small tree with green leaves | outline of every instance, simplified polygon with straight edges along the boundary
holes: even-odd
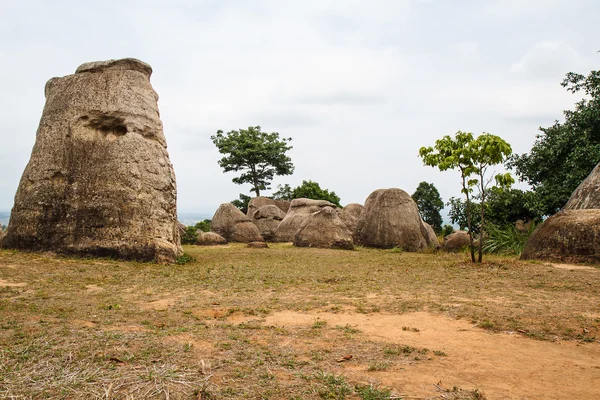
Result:
[[[497,184],[506,187],[515,182],[509,174],[499,174],[492,177],[485,176],[491,166],[502,164],[512,152],[511,146],[498,136],[487,133],[483,133],[476,138],[469,132],[458,131],[453,138],[447,135],[437,141],[433,147],[422,147],[418,152],[426,165],[436,167],[443,171],[451,169],[458,169],[461,175],[461,192],[466,196],[467,223],[470,234],[470,250],[472,262],[476,262],[473,238],[471,205],[473,188],[478,188],[480,204],[479,211],[481,219],[481,228],[479,234],[479,245],[477,262],[482,262],[485,221],[485,213],[486,191],[490,183],[495,179]]]
[[[223,168],[224,172],[241,171],[241,175],[232,179],[233,183],[240,184],[248,183],[252,185],[251,190],[260,196],[260,190],[268,190],[275,175],[291,175],[295,169],[290,158],[285,153],[293,148],[287,144],[292,138],[280,138],[277,132],[270,133],[262,132],[260,125],[246,129],[233,130],[225,134],[220,129],[211,139],[221,154],[226,155],[218,161],[219,166]]]
[[[412,196],[418,207],[422,219],[430,225],[432,226],[436,234],[440,234],[442,230],[442,218],[439,211],[444,208],[444,204],[439,193],[439,192],[433,183],[421,182],[415,191]]]

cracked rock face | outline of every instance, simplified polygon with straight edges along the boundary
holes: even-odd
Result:
[[[75,74],[49,80],[45,89],[46,101],[30,160],[24,172],[17,191],[8,229],[2,243],[4,247],[117,257],[120,258],[171,262],[182,253],[176,214],[176,183],[173,168],[169,158],[157,104],[158,96],[150,84],[151,66],[134,58],[87,63],[80,66]]]

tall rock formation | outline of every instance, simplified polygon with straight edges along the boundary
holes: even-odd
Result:
[[[165,262],[171,262],[182,253],[176,213],[176,180],[169,156],[157,105],[158,96],[150,84],[151,66],[136,59],[122,59],[87,63],[80,66],[75,74],[48,80],[45,89],[46,101],[30,160],[24,172],[17,191],[6,236],[1,244],[5,247],[63,252]]]

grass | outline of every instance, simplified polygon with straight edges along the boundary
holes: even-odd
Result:
[[[372,315],[377,313],[440,312],[469,321],[493,332],[517,330],[534,339],[590,342],[600,336],[600,281],[590,274],[560,270],[534,263],[525,263],[508,256],[489,256],[481,266],[468,263],[464,254],[420,254],[362,248],[348,252],[298,248],[285,244],[273,244],[266,250],[246,249],[243,245],[209,248],[185,246],[186,259],[175,265],[61,257],[53,255],[0,250],[0,279],[24,286],[0,286],[0,398],[93,398],[310,399],[377,399],[392,398],[385,387],[367,383],[375,376],[429,361],[432,355],[443,357],[447,353],[413,347],[402,343],[391,345],[373,341],[354,326],[329,323],[321,317],[304,326],[275,326],[264,323],[264,318],[280,311],[348,312]],[[406,335],[418,336],[419,328],[406,326]],[[341,363],[336,361],[348,353],[353,360]],[[350,376],[344,365],[358,366]]]

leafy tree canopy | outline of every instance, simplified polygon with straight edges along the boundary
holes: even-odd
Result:
[[[489,190],[486,212],[487,220],[497,226],[512,225],[518,220],[529,221],[541,221],[543,214],[540,210],[541,208],[538,202],[538,198],[534,192],[521,190],[512,188],[500,188],[494,187]]]
[[[529,183],[537,196],[541,212],[545,215],[551,215],[559,211],[566,203],[573,192],[600,161],[600,71],[591,71],[587,77],[579,74],[571,73],[567,74],[561,85],[572,93],[582,92],[590,98],[577,102],[573,111],[564,111],[565,121],[561,123],[557,121],[551,126],[547,128],[540,128],[541,134],[537,134],[537,139],[529,153],[512,156],[506,166],[515,169],[520,180]]]
[[[290,158],[286,154],[292,147],[288,145],[291,138],[280,138],[277,132],[270,133],[262,132],[260,125],[246,129],[233,130],[224,135],[220,129],[211,139],[221,154],[226,155],[218,161],[219,166],[223,168],[224,172],[241,171],[241,175],[232,179],[233,183],[240,184],[248,183],[252,185],[251,190],[260,196],[260,191],[270,189],[270,183],[275,175],[291,175],[295,169]]]
[[[278,191],[272,194],[273,199],[290,201],[299,198],[305,198],[317,200],[325,200],[330,202],[341,208],[340,199],[334,191],[330,191],[326,189],[322,189],[318,183],[310,180],[303,180],[301,185],[293,189],[287,184],[283,186],[278,185]]]
[[[433,227],[434,231],[438,234],[442,232],[442,218],[439,211],[444,208],[444,204],[437,189],[433,183],[421,182],[412,196],[413,200],[416,202],[422,219]]]
[[[239,195],[239,199],[236,199],[230,202],[234,205],[234,206],[242,211],[242,213],[246,214],[247,212],[249,203],[252,197],[241,193]]]

